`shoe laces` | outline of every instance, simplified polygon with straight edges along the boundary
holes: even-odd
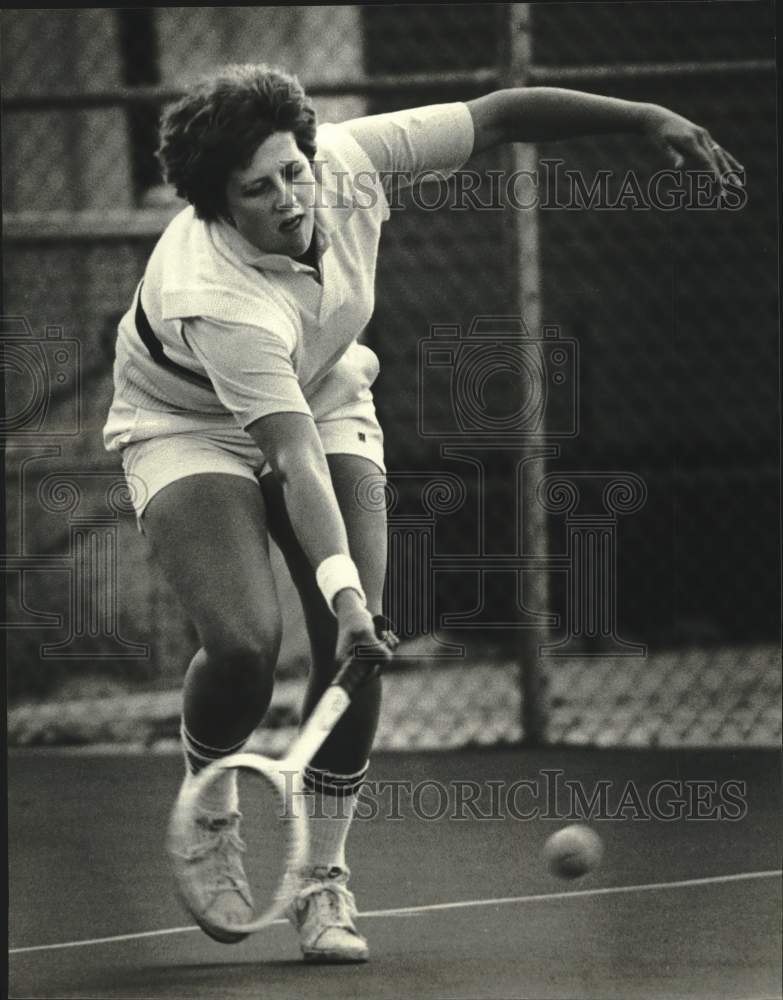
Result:
[[[340,875],[335,876],[328,873],[322,876],[305,876],[308,883],[299,890],[296,898],[298,908],[304,909],[307,900],[311,900],[316,909],[319,920],[324,926],[344,927],[353,930],[353,919],[358,915],[354,895],[346,886],[346,874],[338,868]]]
[[[239,891],[244,897],[248,887],[241,863],[241,856],[247,849],[238,832],[238,822],[241,816],[238,812],[233,812],[225,816],[214,817],[206,814],[196,818],[196,824],[200,831],[199,841],[189,847],[183,855],[185,861],[196,863],[208,858],[215,862],[214,874],[215,878],[213,886],[215,893],[223,891]]]

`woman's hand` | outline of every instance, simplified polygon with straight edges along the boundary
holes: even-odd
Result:
[[[372,617],[355,590],[346,589],[339,592],[335,598],[334,605],[338,623],[338,634],[336,648],[336,661],[340,665],[353,655],[357,647],[368,647],[377,652],[378,658],[384,661],[390,660],[392,655],[390,647],[386,642],[379,640]]]
[[[680,115],[664,107],[656,105],[646,105],[642,117],[643,130],[664,153],[675,169],[680,169],[690,160],[700,167],[711,171],[718,182],[723,185],[729,175],[739,182],[743,181],[744,169],[740,163],[714,140],[708,131]]]

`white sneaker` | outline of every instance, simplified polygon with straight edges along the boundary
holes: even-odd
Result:
[[[285,912],[287,917],[299,934],[302,953],[306,962],[321,963],[360,963],[368,960],[369,950],[365,938],[359,934],[354,924],[357,911],[354,896],[347,887],[350,870],[335,866],[305,868],[292,878],[292,898]]]
[[[205,933],[221,943],[235,943],[244,939],[248,934],[225,930],[228,926],[249,923],[254,917],[253,900],[243,867],[242,856],[245,846],[239,835],[240,813],[235,811],[224,814],[217,814],[198,810],[189,828],[170,826],[168,848],[173,865],[178,894],[184,905]]]

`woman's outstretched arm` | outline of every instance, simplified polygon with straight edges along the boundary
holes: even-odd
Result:
[[[663,152],[677,170],[688,162],[712,172],[720,182],[727,174],[740,175],[743,169],[736,159],[715,142],[707,130],[663,106],[608,97],[565,89],[546,87],[532,87],[501,90],[468,102],[475,128],[474,152],[480,152],[503,143],[547,141],[614,133],[634,133],[647,135]]]

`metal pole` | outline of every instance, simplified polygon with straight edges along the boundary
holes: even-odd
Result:
[[[535,435],[527,437],[521,448],[518,489],[519,510],[522,521],[520,535],[523,555],[544,561],[548,550],[546,513],[535,497],[536,486],[546,472],[546,457],[553,452],[546,444],[545,413]],[[512,240],[516,299],[529,332],[534,339],[540,336],[542,324],[540,290],[539,233],[537,208],[513,211]],[[519,632],[519,675],[522,699],[522,728],[525,743],[536,745],[546,741],[547,717],[545,677],[539,651],[546,640],[546,626],[529,624]],[[508,6],[506,86],[521,87],[529,83],[532,64],[531,14],[529,3],[519,3]],[[548,578],[546,568],[537,568],[524,574],[522,591],[526,608],[543,614],[548,611]],[[535,171],[537,167],[537,151],[534,145],[517,143],[510,148],[510,164],[513,171]]]

